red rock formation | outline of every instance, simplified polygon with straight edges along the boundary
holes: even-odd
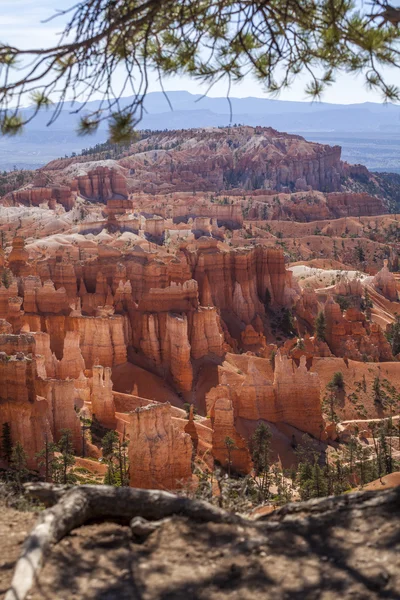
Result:
[[[110,367],[125,363],[127,359],[127,352],[125,332],[126,325],[126,318],[120,315],[116,315],[109,317],[68,317],[65,321],[65,330],[79,332],[80,340],[80,348],[87,368],[91,369],[94,364],[100,364]]]
[[[247,348],[257,348],[262,347],[266,345],[266,341],[265,337],[261,332],[257,332],[252,325],[247,325],[245,329],[241,333],[241,341],[243,346]]]
[[[168,313],[166,323],[166,334],[163,343],[162,353],[166,360],[170,365],[171,373],[176,384],[181,391],[190,391],[192,387],[193,377],[192,365],[190,359],[191,348],[188,339],[188,325],[186,316],[172,313]]]
[[[62,429],[68,429],[71,433],[73,446],[76,453],[80,453],[82,448],[82,438],[80,422],[77,412],[75,410],[75,403],[77,395],[75,388],[74,381],[70,379],[64,380],[38,378],[36,381],[36,388],[37,394],[47,400],[48,408],[48,417],[53,437],[57,443],[62,435]]]
[[[234,423],[235,419],[233,403],[222,386],[211,396],[207,396],[207,410],[211,420],[213,434],[212,439],[212,451],[214,459],[220,463],[224,468],[228,468],[228,461],[229,455],[226,442],[228,437],[234,442],[234,446],[231,452],[231,464],[232,470],[242,474],[249,473],[252,468],[252,464],[250,454],[245,440],[237,431]]]
[[[0,427],[6,422],[11,426],[11,439],[13,444],[19,442],[23,445],[28,457],[28,466],[32,468],[36,466],[35,454],[43,448],[45,433],[49,434],[47,439],[52,440],[52,435],[47,402],[37,396],[35,377],[36,373],[36,361],[18,350],[15,355],[9,356],[4,352],[0,352]],[[16,350],[22,347],[29,349],[34,340],[28,336],[23,336],[20,340],[16,340],[17,336],[6,336],[9,350]]]
[[[160,237],[164,234],[165,228],[165,223],[163,218],[158,216],[147,218],[145,220],[145,232],[149,235],[156,238]]]
[[[2,428],[4,423],[9,423],[11,430],[11,439],[14,444],[21,443],[27,455],[27,467],[33,469],[37,469],[37,463],[36,454],[44,448],[46,437],[48,442],[52,442],[53,440],[51,429],[48,416],[48,405],[45,399],[38,396],[31,402],[21,402],[14,399],[6,400],[0,399],[0,428]],[[1,369],[1,355],[0,353],[0,371]]]
[[[201,358],[210,354],[214,354],[218,356],[222,356],[224,352],[224,338],[218,313],[214,307],[200,307],[197,311],[193,313],[193,318],[190,337],[191,349],[191,355],[193,359]]]
[[[12,325],[9,323],[4,319],[0,319],[0,334],[5,334],[12,333]]]
[[[25,241],[22,236],[15,236],[12,243],[12,250],[8,258],[8,265],[13,274],[16,276],[25,275],[23,274],[29,275],[29,268],[27,262],[29,257],[28,252],[24,249]]]
[[[384,201],[380,198],[376,196],[372,196],[366,193],[362,193],[358,194],[354,193],[349,193],[338,192],[326,194],[327,204],[330,211],[330,215],[335,218],[347,216],[370,216],[382,214],[386,209]]]
[[[383,201],[373,196],[338,191],[343,166],[338,149],[307,143],[301,137],[279,134],[270,129],[241,127],[233,129],[152,134],[160,150],[147,152],[148,141],[139,141],[121,161],[93,162],[82,156],[56,162],[40,171],[31,186],[6,197],[0,217],[1,246],[0,257],[0,379],[0,423],[12,420],[12,435],[26,446],[32,467],[35,452],[42,450],[44,437],[58,440],[64,427],[71,429],[76,452],[81,452],[82,436],[79,418],[95,414],[100,423],[129,436],[132,485],[175,489],[181,480],[190,481],[192,460],[205,469],[213,469],[214,459],[227,468],[226,437],[233,439],[232,469],[247,474],[252,467],[247,443],[259,420],[270,422],[276,438],[295,428],[317,437],[337,434],[322,418],[321,397],[334,372],[346,364],[346,390],[350,389],[360,365],[369,373],[364,361],[384,361],[387,378],[396,378],[396,364],[383,330],[394,318],[397,296],[395,276],[385,268],[372,279],[390,248],[391,264],[396,264],[397,222],[391,215],[363,219],[362,214],[375,215],[386,210]],[[360,238],[368,258],[363,267],[372,278],[336,277],[350,268]],[[292,310],[299,338],[286,340],[280,322],[283,307]],[[325,309],[327,344],[313,337],[316,315]],[[288,270],[286,262],[295,258],[316,268],[316,273],[302,281],[303,268]],[[185,400],[195,402],[200,414],[207,409],[209,418],[189,415],[179,408]],[[360,308],[366,285],[373,303],[368,319]],[[344,313],[329,295],[350,297],[352,304]],[[155,404],[152,399],[173,401],[176,405]],[[99,457],[101,447],[89,446],[90,452]],[[367,407],[373,416],[377,407]]]
[[[396,280],[393,274],[389,271],[388,266],[388,262],[386,259],[384,262],[384,266],[375,276],[373,280],[373,284],[376,290],[388,299],[392,301],[398,301],[398,294],[397,289]]]
[[[307,371],[305,355],[301,357],[299,366],[297,368],[292,360],[278,353],[275,359],[274,384],[273,382],[276,401],[277,420],[287,423],[316,437],[322,434],[324,427],[324,421],[322,417],[320,380],[317,374]]]
[[[268,288],[272,305],[291,305],[297,294],[296,287],[291,289],[291,274],[287,274],[285,267],[283,251],[259,247],[247,250],[243,249],[228,252],[223,250],[212,240],[208,238],[202,238],[199,247],[195,272],[195,279],[199,281],[200,295],[204,293],[203,282],[207,282],[207,294],[213,305],[217,306],[221,310],[231,310],[245,323],[250,323],[257,314],[264,314],[265,310],[264,306]]]
[[[61,379],[65,379],[69,378],[74,379],[78,379],[80,375],[85,369],[85,363],[80,348],[80,336],[78,331],[67,331],[65,335],[62,360],[57,364],[57,377]]]
[[[43,203],[48,203],[49,208],[54,208],[54,202],[55,202],[61,205],[68,211],[72,209],[75,203],[76,196],[69,186],[50,186],[48,187],[43,187],[29,186],[11,193],[9,195],[13,205],[38,206]]]
[[[152,193],[178,191],[220,190],[235,187],[246,189],[269,188],[274,190],[292,186],[301,190],[310,187],[329,191],[339,189],[342,166],[340,160],[340,148],[325,146],[308,142],[299,136],[283,134],[269,128],[241,126],[234,129],[206,129],[164,132],[152,135],[151,142],[161,148],[160,152],[145,152],[148,139],[135,143],[130,150],[130,156],[121,160],[120,164],[130,169],[132,173],[129,178],[130,190],[135,191],[144,191]],[[171,149],[171,145],[179,140],[179,147]],[[168,147],[168,154],[161,150]]]
[[[116,427],[115,408],[112,389],[113,385],[111,378],[111,369],[108,367],[104,368],[101,366],[95,365],[92,370],[93,374],[91,388],[91,405],[92,413],[101,424],[108,428],[112,429]]]
[[[86,174],[77,176],[77,183],[80,194],[87,198],[105,202],[110,199],[115,195],[127,198],[126,179],[120,170],[101,166],[97,166],[93,170],[89,170]]]
[[[343,316],[339,305],[329,296],[324,308],[326,320],[326,339],[330,348],[335,355],[350,358],[354,360],[364,360],[365,356],[369,361],[384,361],[393,359],[393,357],[390,346],[379,325],[375,323],[367,324],[364,314],[355,308],[349,308]]]
[[[135,487],[174,490],[192,478],[191,464],[193,447],[190,435],[184,433],[183,429],[171,415],[170,404],[165,404],[155,404],[137,409],[125,417],[129,422],[126,430],[130,440],[128,449],[130,464],[130,484]]]
[[[257,421],[261,419],[275,423],[286,423],[313,435],[321,435],[324,428],[324,422],[322,417],[320,381],[317,375],[308,371],[305,365],[306,357],[302,356],[298,367],[291,359],[278,352],[275,358],[275,371],[272,371],[271,363],[269,359],[242,356],[237,362],[234,355],[227,355],[227,361],[219,370],[219,385],[208,393],[206,398],[207,408],[210,414],[217,399],[223,399],[222,403],[225,411],[230,411],[229,421],[231,425],[230,433],[224,433],[231,437],[232,429],[237,418],[241,418],[251,421]],[[217,431],[218,436],[224,435]]]
[[[196,281],[191,279],[182,284],[171,282],[171,285],[164,288],[151,288],[148,292],[143,295],[138,307],[141,311],[150,313],[167,312],[184,312],[194,310],[198,308],[198,285]]]

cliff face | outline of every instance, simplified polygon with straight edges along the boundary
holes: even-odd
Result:
[[[191,438],[171,415],[168,405],[149,405],[149,406],[137,409],[126,417],[129,421],[127,432],[131,440],[129,445],[130,473],[130,484],[135,487],[154,489],[174,490],[180,484],[187,482],[191,477],[191,462],[193,449]]]
[[[233,188],[251,189],[264,188],[278,190],[283,188],[303,190],[311,188],[327,191],[334,191],[340,189],[340,179],[341,167],[339,147],[330,147],[308,142],[299,136],[283,134],[269,128],[241,127],[228,129],[212,129],[164,132],[160,134],[155,134],[133,145],[130,150],[130,155],[119,162],[130,170],[129,187],[132,191],[143,191],[152,193],[195,190],[212,191]],[[157,150],[149,149],[156,146]]]
[[[366,358],[371,361],[389,361],[393,359],[391,348],[381,328],[378,323],[368,323],[363,313],[355,308],[349,308],[343,315],[339,305],[330,296],[325,304],[324,308],[326,320],[326,339],[331,350],[337,356],[341,356],[356,360],[362,360]]]
[[[275,368],[273,369],[270,360],[251,356],[228,354],[218,373],[219,382],[217,386],[211,389],[206,398],[207,410],[213,426],[213,446],[212,451],[215,458],[221,462],[226,459],[227,452],[224,442],[227,436],[235,440],[237,450],[233,453],[232,462],[234,468],[240,472],[249,472],[251,466],[246,444],[238,432],[239,421],[243,419],[247,422],[263,420],[272,423],[284,423],[317,437],[324,436],[325,423],[322,414],[322,395],[321,383],[318,375],[307,370],[306,365],[306,357],[302,355],[298,366],[291,358],[278,352],[275,358]]]
[[[277,420],[290,424],[301,430],[309,433],[316,437],[320,435],[324,428],[321,405],[321,386],[319,376],[306,370],[306,358],[302,356],[298,367],[288,358],[278,353],[275,360],[274,380],[273,384],[276,404]]]
[[[282,251],[276,250],[254,249],[235,251],[224,248],[210,238],[201,238],[197,247],[186,253],[182,252],[172,261],[166,258],[155,261],[152,253],[121,256],[118,262],[99,255],[86,264],[55,260],[38,261],[35,265],[38,275],[20,276],[19,282],[12,280],[8,288],[0,287],[0,317],[6,319],[17,333],[25,326],[31,331],[46,332],[50,337],[50,346],[58,360],[64,359],[59,372],[62,378],[64,372],[76,377],[84,368],[91,369],[95,363],[109,368],[126,362],[128,345],[140,351],[158,367],[167,367],[176,385],[183,391],[191,391],[193,378],[191,362],[209,355],[222,356],[224,351],[226,326],[221,319],[221,311],[248,325],[259,315],[265,315],[265,299],[268,292],[274,306],[290,305],[297,292],[285,269]],[[18,241],[10,255],[10,263],[17,274],[21,271],[15,267],[22,264],[26,270],[31,269],[27,262],[28,254],[22,242]],[[74,362],[73,355],[78,349],[84,360],[69,369],[68,364]]]
[[[95,365],[92,370],[93,374],[91,385],[91,412],[102,425],[110,429],[115,429],[116,425],[115,406],[112,389],[113,385],[111,378],[111,368]]]
[[[303,192],[287,193],[268,193],[264,190],[257,190],[244,200],[236,199],[241,204],[249,220],[287,220],[299,222],[310,222],[348,217],[373,216],[382,214],[388,211],[388,204],[383,197],[373,196],[367,193],[349,193],[340,191],[325,193],[312,189]]]
[[[47,402],[37,394],[35,377],[36,373],[36,365],[31,353],[27,355],[19,350],[27,341],[26,337],[20,340],[15,335],[12,349],[9,339],[8,354],[0,352],[0,426],[7,422],[11,429],[11,438],[14,442],[19,441],[23,446],[28,458],[28,465],[32,468],[36,467],[35,453],[40,451],[43,446],[46,433],[52,440],[52,433]]]
[[[64,207],[68,211],[72,209],[75,203],[76,195],[69,186],[63,186],[61,185],[45,187],[37,187],[34,185],[30,185],[23,189],[12,192],[9,195],[9,202],[13,205],[36,206],[40,206],[42,203],[46,203],[53,208],[56,203]]]
[[[115,196],[127,197],[126,179],[121,173],[107,167],[100,166],[88,171],[86,174],[77,176],[77,185],[79,193],[86,198],[102,202],[105,202]]]
[[[384,267],[378,272],[374,278],[373,283],[375,289],[383,295],[387,299],[394,302],[398,300],[399,296],[398,297],[397,285],[396,280],[393,274],[389,271],[388,266],[388,262],[387,259],[384,263]]]

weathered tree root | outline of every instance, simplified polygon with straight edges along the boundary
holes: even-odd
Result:
[[[243,523],[243,518],[228,513],[203,501],[190,499],[162,491],[87,485],[78,486],[70,488],[48,484],[27,484],[26,489],[31,495],[38,498],[47,505],[54,505],[40,513],[38,522],[26,539],[23,548],[22,553],[16,564],[11,585],[4,600],[24,600],[38,576],[51,547],[76,528],[91,520],[110,520],[117,519],[128,524],[132,518],[140,516],[148,520],[159,520],[172,515],[182,515],[197,521],[220,523]]]

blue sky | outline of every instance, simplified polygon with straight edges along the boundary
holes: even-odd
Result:
[[[77,0],[0,0],[0,41],[23,47],[42,47],[57,42],[57,34],[61,32],[63,20],[59,18],[45,24],[42,21],[55,13],[56,9],[67,8],[75,4]],[[336,82],[325,94],[323,98],[324,102],[343,103],[353,103],[370,101],[381,102],[380,94],[366,90],[362,78],[343,74],[338,77]],[[197,82],[185,77],[164,79],[164,86],[166,90],[186,90],[193,93],[202,93],[206,90]],[[232,87],[231,95],[241,97],[253,96],[267,97],[259,83],[250,78],[243,83]],[[302,101],[306,99],[304,89],[307,79],[300,77],[290,90],[283,92],[278,99]],[[225,96],[227,92],[226,83],[220,83],[213,88],[209,96]],[[160,87],[155,75],[151,80],[150,91],[159,91]],[[389,74],[392,83],[398,83],[399,71]]]

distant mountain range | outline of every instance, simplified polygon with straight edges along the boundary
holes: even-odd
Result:
[[[285,101],[250,97],[246,98],[231,98],[232,122],[238,124],[270,126],[280,131],[299,134],[312,141],[343,146],[342,158],[348,162],[365,164],[370,170],[380,170],[400,172],[400,106],[392,104],[367,103],[350,105]],[[10,170],[14,165],[20,168],[36,168],[55,158],[80,152],[83,148],[107,140],[107,131],[105,122],[96,134],[87,138],[80,137],[75,133],[78,120],[77,114],[70,114],[78,108],[67,102],[58,119],[51,127],[47,127],[48,115],[41,113],[29,124],[23,134],[14,138],[0,138],[0,170]],[[167,92],[173,111],[162,92],[149,93],[145,101],[145,114],[140,126],[144,129],[159,130],[214,126],[226,126],[230,124],[230,108],[227,98],[204,97],[183,91]],[[98,100],[88,104],[88,110],[92,111],[99,105]],[[129,98],[122,98],[121,106],[129,105]],[[25,109],[28,116],[32,109]]]

